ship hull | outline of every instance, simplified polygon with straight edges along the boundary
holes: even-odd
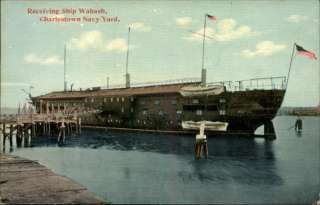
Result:
[[[194,97],[183,97],[179,95],[155,96],[146,96],[134,99],[136,102],[132,106],[134,111],[128,115],[120,115],[116,117],[116,113],[110,108],[104,109],[99,113],[95,114],[88,119],[84,119],[85,124],[105,126],[119,128],[141,129],[152,130],[175,131],[183,131],[182,122],[187,120],[198,121],[208,120],[213,122],[217,121],[229,123],[225,133],[232,133],[253,134],[257,128],[269,122],[275,117],[283,99],[284,94],[284,90],[260,90],[257,91],[226,92],[216,96]],[[168,101],[176,101],[176,105],[169,104]],[[156,106],[154,102],[160,102]],[[209,133],[218,133],[211,131]]]

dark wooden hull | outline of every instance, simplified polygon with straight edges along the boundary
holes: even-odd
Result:
[[[136,96],[127,106],[128,108],[122,112],[115,107],[105,105],[100,108],[102,111],[84,119],[84,124],[123,128],[156,130],[181,131],[181,121],[186,120],[198,121],[203,120],[229,122],[227,132],[234,133],[249,133],[253,134],[258,127],[270,121],[275,117],[284,97],[284,90],[253,90],[249,91],[226,92],[216,96],[192,97],[182,97],[180,94],[144,96]]]

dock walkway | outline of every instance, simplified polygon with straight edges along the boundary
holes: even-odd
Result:
[[[0,204],[11,204],[66,204],[110,204],[97,196],[96,196],[81,185],[65,177],[57,175],[47,168],[36,161],[34,161],[10,155],[6,155],[0,154]]]

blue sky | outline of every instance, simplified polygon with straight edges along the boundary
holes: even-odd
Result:
[[[67,43],[67,80],[69,84],[74,83],[75,89],[106,85],[106,77],[110,76],[110,84],[124,84],[124,75],[127,43],[126,42],[128,25],[132,26],[129,65],[132,83],[173,79],[200,77],[202,48],[202,38],[204,13],[208,13],[217,17],[217,22],[208,21],[206,34],[215,38],[206,40],[205,67],[208,69],[208,82],[247,79],[259,77],[282,76],[287,75],[292,48],[294,42],[315,53],[319,58],[319,0],[299,1],[191,1],[82,1],[48,1],[1,1],[1,106],[14,107],[25,101],[26,96],[20,89],[28,90],[30,85],[33,85],[32,94],[37,95],[56,90],[63,90],[63,46]],[[284,106],[314,106],[319,104],[319,60],[314,60],[301,56],[296,56],[293,63],[286,97],[284,102]],[[105,9],[108,17],[118,17],[119,23],[91,23],[87,22],[73,23],[46,23],[39,20],[41,16],[65,18],[87,16],[100,18],[100,14],[95,15],[37,14],[28,15],[27,8],[38,9],[88,8]]]

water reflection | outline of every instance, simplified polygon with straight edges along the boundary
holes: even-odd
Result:
[[[235,182],[241,184],[265,184],[282,185],[282,179],[277,174],[273,149],[272,142],[266,140],[262,143],[257,143],[253,138],[238,138],[234,137],[228,138],[224,137],[208,138],[209,155],[209,159],[194,160],[193,152],[194,150],[194,138],[191,136],[179,136],[164,134],[136,133],[109,132],[98,130],[84,130],[81,136],[68,136],[66,142],[65,147],[79,147],[95,149],[106,149],[122,151],[131,151],[135,150],[145,152],[155,152],[165,154],[174,154],[189,161],[189,165],[193,169],[180,171],[177,174],[184,183],[197,180],[203,183],[228,183]],[[59,146],[56,142],[56,137],[39,136],[32,139],[32,147]],[[123,174],[126,179],[130,179],[131,173],[131,168],[126,166],[122,170]],[[62,163],[67,163],[62,159]]]
[[[223,137],[211,138],[208,139],[209,151],[209,159],[194,160],[193,152],[194,150],[194,138],[191,136],[179,136],[164,134],[109,132],[98,130],[85,130],[81,136],[76,136],[68,137],[66,142],[65,147],[79,147],[95,149],[106,149],[122,151],[132,151],[153,152],[165,154],[173,154],[188,161],[192,169],[185,171],[179,171],[178,176],[183,182],[198,180],[203,183],[227,183],[235,182],[241,184],[271,184],[282,185],[282,179],[277,174],[277,169],[275,163],[275,158],[273,148],[273,142],[265,140],[261,143],[257,143],[253,138],[239,138],[235,137],[227,138]],[[33,146],[56,146],[56,142],[55,138],[42,138],[40,137],[33,140]],[[129,180],[131,173],[131,167],[123,167],[122,171],[125,178]]]

